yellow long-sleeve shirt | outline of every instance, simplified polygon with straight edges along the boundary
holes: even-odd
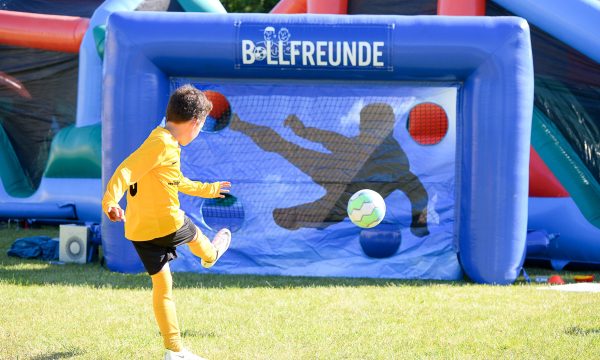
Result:
[[[219,196],[220,190],[220,182],[208,183],[193,181],[182,175],[180,168],[180,148],[178,142],[166,128],[156,127],[141,146],[120,164],[109,181],[102,202],[103,210],[106,214],[109,207],[116,206],[126,190],[128,190],[127,199],[125,231],[125,238],[134,241],[145,241],[164,236],[174,232],[183,225],[184,213],[180,208],[178,195],[179,191],[189,195],[208,198],[215,198]]]

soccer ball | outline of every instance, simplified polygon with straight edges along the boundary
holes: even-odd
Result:
[[[386,206],[383,198],[375,191],[368,189],[362,189],[353,194],[349,200],[347,208],[347,212],[350,219],[354,224],[362,228],[371,228],[379,224],[384,218],[386,211]]]

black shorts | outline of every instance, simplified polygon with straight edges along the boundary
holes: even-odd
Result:
[[[177,231],[165,236],[147,241],[131,241],[135,248],[145,268],[149,275],[153,275],[159,272],[166,263],[177,258],[176,247],[190,242],[195,239],[197,231],[195,224],[185,215],[184,223]]]

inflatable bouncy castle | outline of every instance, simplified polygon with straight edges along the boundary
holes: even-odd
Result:
[[[448,1],[282,1],[269,14],[227,14],[218,1],[105,1],[90,14],[63,14],[68,36],[63,39],[82,39],[78,55],[69,55],[78,70],[76,115],[67,121],[69,110],[43,121],[46,155],[39,155],[35,167],[27,164],[31,122],[17,122],[15,113],[30,116],[27,106],[42,95],[14,69],[4,67],[2,106],[3,158],[0,216],[70,222],[102,223],[102,240],[106,263],[111,270],[127,272],[143,271],[131,244],[124,240],[122,226],[102,219],[99,203],[103,186],[117,166],[161,122],[170,91],[188,82],[206,92],[216,106],[198,140],[182,149],[182,171],[190,178],[202,181],[230,180],[233,184],[231,195],[221,200],[181,196],[182,208],[209,237],[222,226],[233,231],[232,249],[214,271],[219,273],[443,279],[461,279],[464,271],[474,282],[510,284],[519,274],[527,250],[527,258],[551,260],[557,268],[569,262],[600,263],[598,212],[598,104],[598,58],[593,18],[599,6],[582,0],[568,9],[553,0],[541,9],[535,2],[491,1],[465,1],[458,5]],[[371,230],[354,227],[345,213],[348,197],[361,188],[371,188],[384,196],[388,211],[382,223]],[[184,249],[171,268],[177,271],[202,271],[197,259]],[[14,31],[0,31],[0,42],[13,46],[43,47],[34,35],[29,43],[15,43]],[[558,21],[571,15],[588,25],[576,28]],[[75,98],[72,92],[54,101]]]
[[[120,0],[84,0],[74,4],[68,1],[21,1],[4,4],[0,13],[0,42],[1,46],[0,69],[0,154],[3,165],[0,169],[0,217],[42,220],[46,221],[99,223],[101,218],[100,204],[102,147],[101,141],[102,71],[105,24],[109,15],[116,11],[201,11],[226,12],[218,1],[172,1]]]

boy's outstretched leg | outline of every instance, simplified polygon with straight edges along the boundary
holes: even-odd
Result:
[[[210,242],[206,236],[197,227],[197,234],[195,239],[187,244],[193,254],[201,258],[201,263],[203,267],[208,268],[212,267],[223,254],[228,250],[231,240],[231,233],[229,229],[224,228],[217,232],[212,242]]]

